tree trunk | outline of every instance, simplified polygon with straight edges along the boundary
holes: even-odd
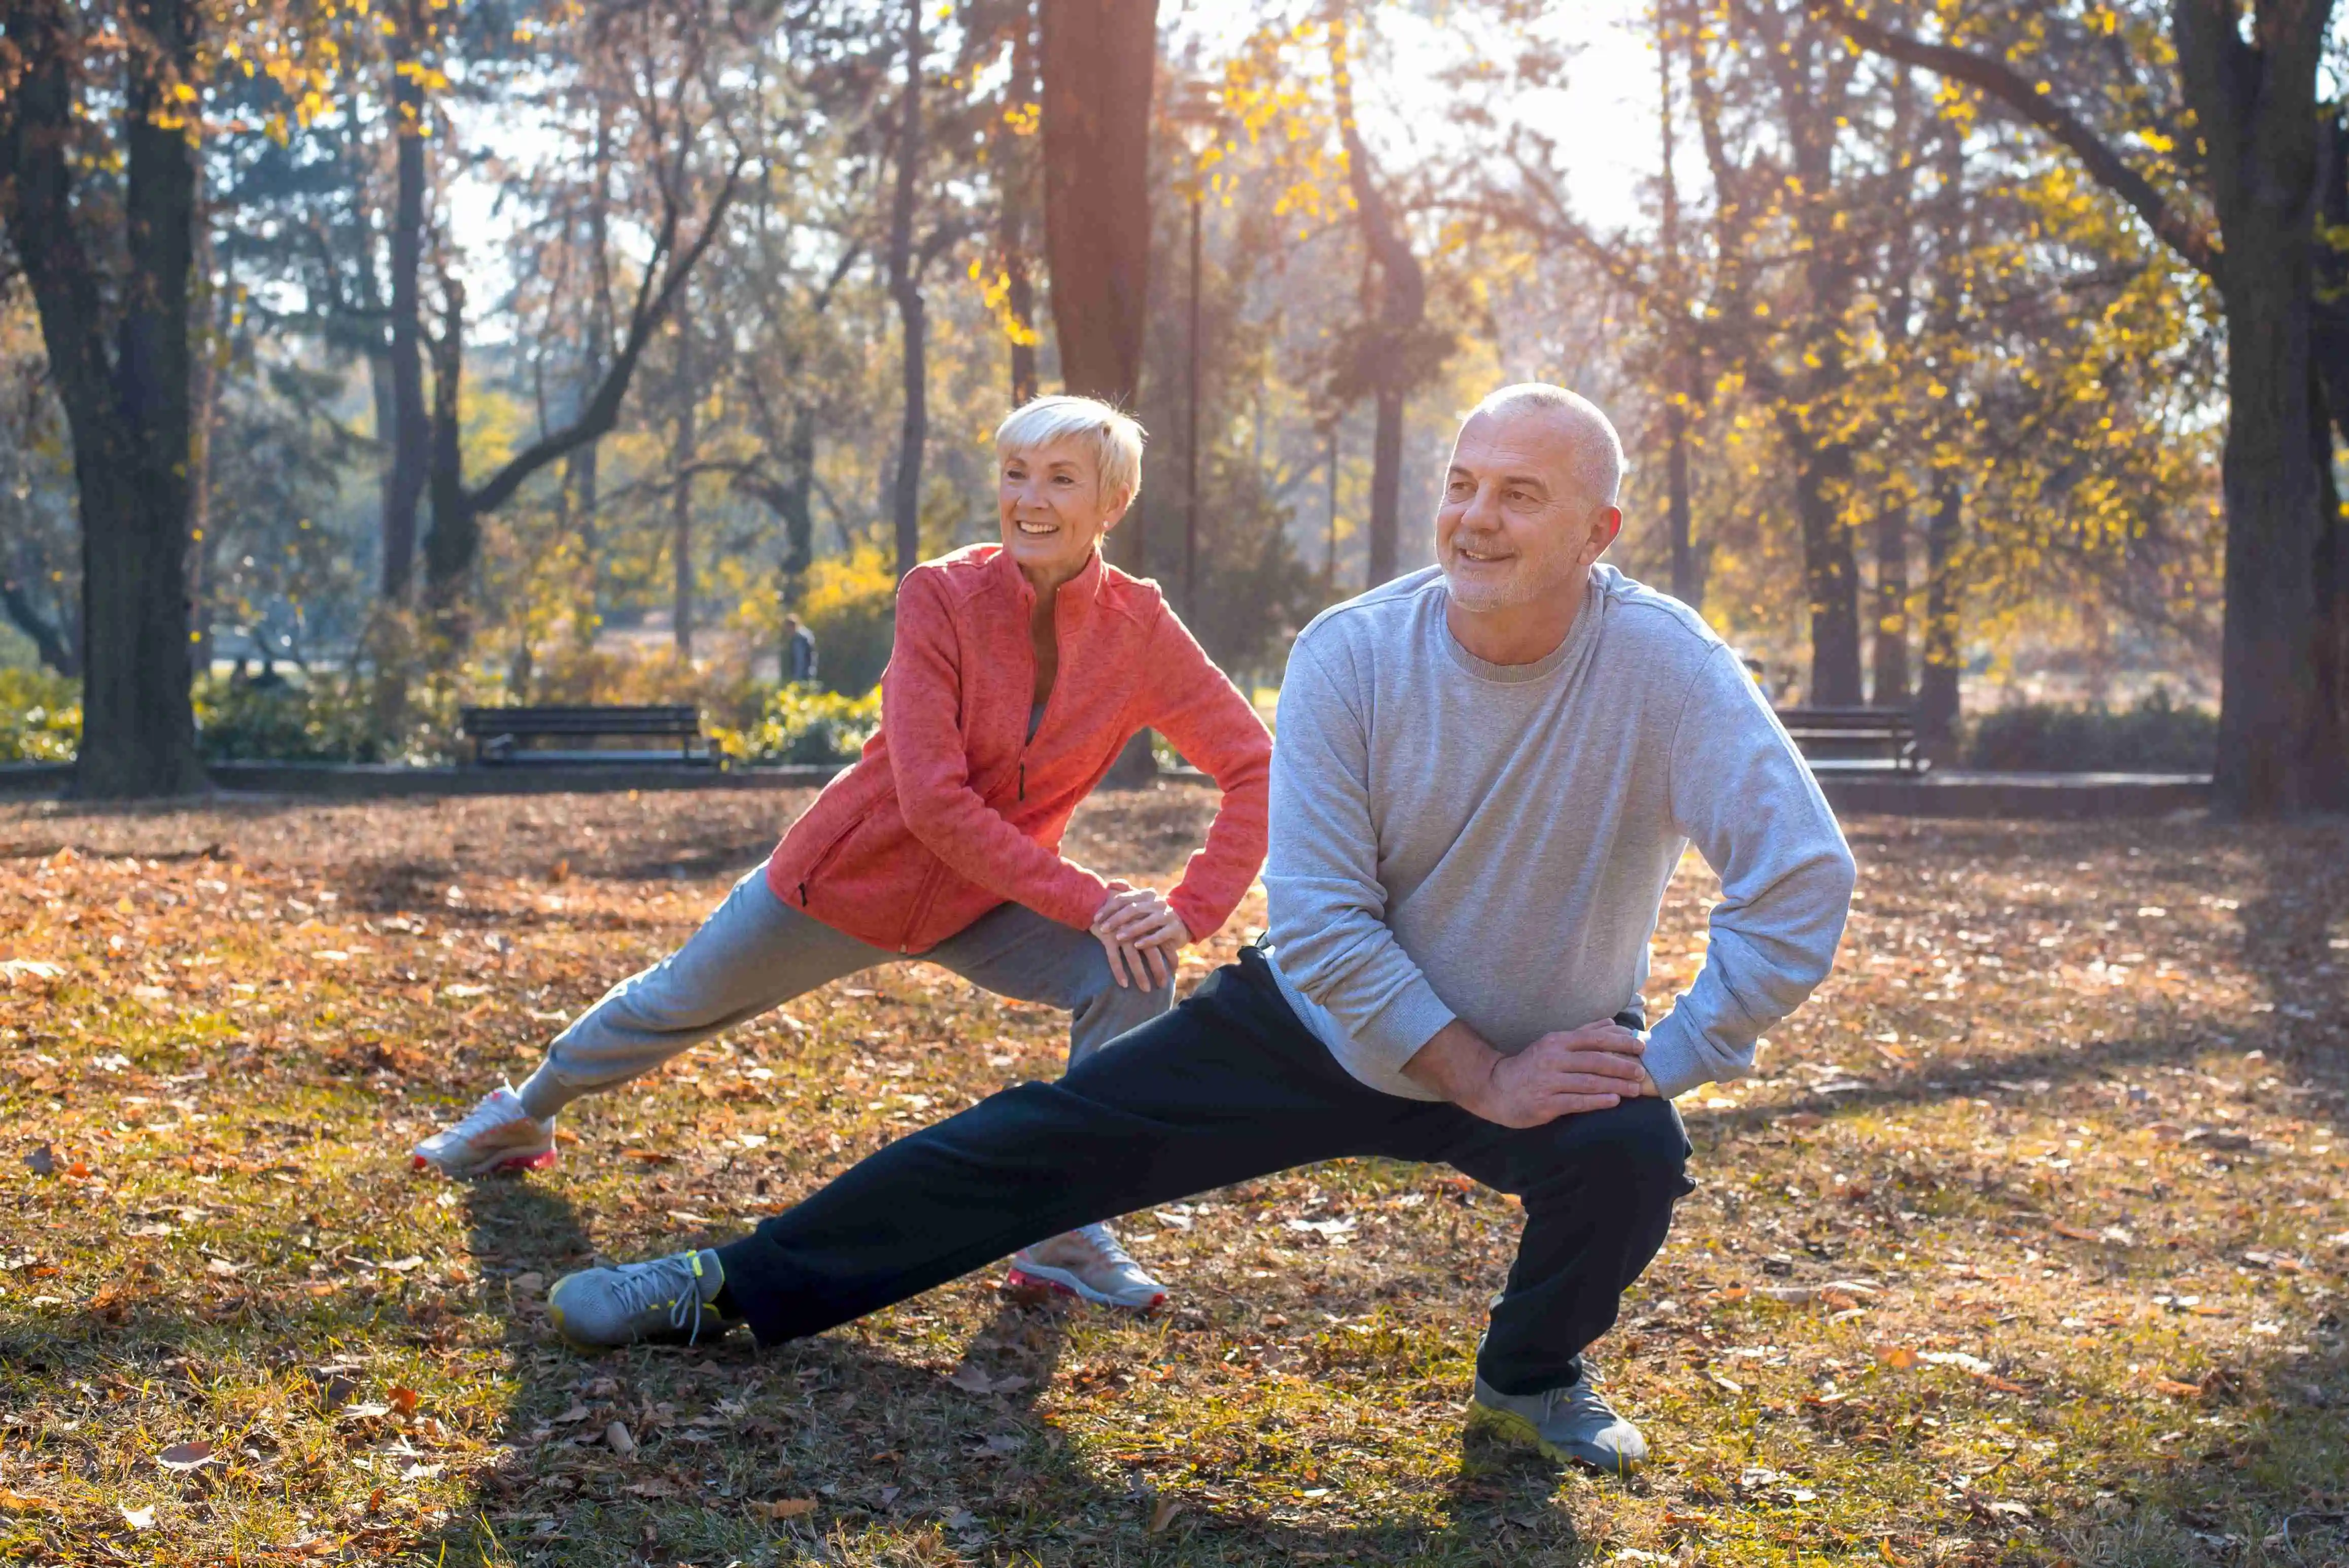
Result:
[[[194,317],[202,323],[202,335],[191,344],[191,358],[188,595],[191,611],[191,665],[194,674],[209,675],[212,659],[212,616],[207,596],[217,542],[216,531],[211,527],[212,450],[220,379],[219,362],[225,330],[219,320],[210,274],[209,214],[202,210],[201,188],[195,224]]]
[[[442,277],[443,302],[441,330],[431,343],[434,375],[429,468],[432,522],[424,542],[427,605],[443,645],[434,651],[440,657],[452,658],[468,639],[461,601],[479,544],[479,511],[464,483],[461,445],[464,290],[453,277]]]
[[[2176,0],[2171,17],[2179,77],[2200,134],[2204,168],[2222,238],[2213,272],[2227,311],[2229,417],[2221,472],[2228,526],[2217,795],[2221,809],[2256,818],[2288,815],[2349,805],[2349,758],[2326,591],[2332,581],[2335,521],[2321,516],[2322,488],[2310,441],[2314,231],[2322,157],[2314,89],[2331,9],[2330,0],[2262,0],[2247,39],[2235,0]]]
[[[896,170],[888,241],[889,289],[901,322],[902,418],[898,459],[891,496],[898,578],[902,578],[917,564],[920,557],[919,515],[924,452],[926,439],[926,311],[916,272],[913,231],[923,150],[921,73],[926,45],[921,28],[923,0],[905,0],[904,28],[905,76],[895,148]]]
[[[677,358],[678,395],[673,459],[675,473],[671,493],[671,549],[673,560],[673,636],[675,649],[680,657],[689,660],[693,655],[692,466],[696,449],[696,397],[691,371],[691,322],[689,313],[680,308],[678,320],[678,344]]]
[[[1368,586],[1373,588],[1398,575],[1401,464],[1406,396],[1414,375],[1413,348],[1424,323],[1425,284],[1423,271],[1378,185],[1375,166],[1357,128],[1342,18],[1330,23],[1330,46],[1335,99],[1350,186],[1366,249],[1376,266],[1379,286],[1372,329],[1364,348],[1363,379],[1371,386],[1374,402],[1373,468],[1367,521]]]
[[[1374,588],[1398,576],[1400,521],[1399,492],[1404,413],[1404,392],[1400,385],[1381,385],[1375,395],[1371,488],[1367,530],[1368,560],[1365,588]]]
[[[199,168],[197,149],[180,125],[156,123],[180,112],[173,88],[187,79],[193,63],[196,15],[181,0],[140,0],[132,14],[153,48],[130,52],[125,100],[127,265],[114,375],[113,430],[86,447],[77,428],[76,462],[82,500],[85,644],[84,728],[73,791],[83,798],[131,798],[184,793],[206,786],[192,717],[187,583],[191,442],[191,293]]]
[[[394,38],[391,102],[395,144],[396,190],[390,232],[392,428],[390,433],[390,467],[384,485],[381,595],[394,603],[406,601],[412,579],[419,504],[427,483],[432,433],[424,400],[421,277],[426,196],[426,105],[421,86],[403,67],[416,64],[416,49],[425,29],[415,0],[409,1]]]
[[[1916,727],[1920,739],[1944,761],[1953,753],[1960,710],[1960,676],[1961,673],[1961,603],[1955,574],[1963,506],[1962,491],[1955,476],[1945,472],[1936,477],[1933,511],[1927,531],[1927,594],[1922,646],[1923,666],[1916,707]]]
[[[1805,577],[1813,663],[1807,699],[1812,706],[1844,707],[1863,704],[1857,567],[1850,532],[1840,517],[1841,500],[1851,473],[1851,452],[1840,442],[1815,445],[1799,411],[1788,410],[1780,418],[1796,464],[1795,501],[1803,533]]]
[[[1157,46],[1157,0],[1040,0],[1043,196],[1048,279],[1065,390],[1132,408],[1137,397],[1145,334],[1151,223],[1150,136]],[[1156,767],[1146,730],[1131,740],[1105,781],[1127,787],[1154,779]],[[1138,508],[1113,534],[1121,564],[1138,574],[1147,569],[1147,538]]]
[[[786,480],[781,494],[786,548],[781,564],[786,608],[798,608],[803,590],[803,579],[812,562],[812,499],[816,447],[814,409],[804,406],[793,409],[786,447]]]
[[[2330,611],[2322,592],[2333,583],[2333,531],[2320,516],[2322,488],[2311,449],[2310,263],[2306,232],[2256,233],[2240,220],[2228,229],[2225,258],[2230,417],[2221,471],[2228,527],[2217,796],[2224,808],[2262,818],[2338,808],[2349,800]]]
[[[1131,408],[1138,389],[1144,335],[1150,235],[1149,140],[1156,50],[1157,0],[1041,0],[1042,133],[1046,248],[1053,314],[1065,388]],[[1140,541],[1139,517],[1118,533]]]
[[[1876,707],[1906,708],[1910,701],[1908,618],[1909,574],[1909,515],[1906,504],[1888,500],[1877,513],[1873,540],[1876,570],[1871,702]]]

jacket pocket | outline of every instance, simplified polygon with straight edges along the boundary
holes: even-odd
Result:
[[[872,812],[869,809],[853,814],[841,830],[832,837],[810,861],[797,882],[802,910],[807,907],[811,884],[838,858],[851,837],[871,819]]]

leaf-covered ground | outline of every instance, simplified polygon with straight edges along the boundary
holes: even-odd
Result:
[[[410,1175],[404,1154],[615,979],[678,942],[804,799],[716,793],[100,812],[40,803],[0,808],[0,1562],[570,1563],[1720,1563],[2319,1564],[2349,1557],[2344,1328],[2349,1171],[2349,828],[2236,829],[2195,820],[2067,825],[1852,823],[1864,891],[1837,976],[1765,1047],[1760,1078],[1685,1099],[1703,1185],[1600,1353],[1614,1393],[1651,1435],[1660,1462],[1628,1489],[1464,1441],[1460,1409],[1483,1304],[1502,1278],[1519,1216],[1444,1169],[1361,1161],[1302,1171],[1130,1220],[1133,1250],[1176,1290],[1175,1309],[1144,1320],[1007,1299],[991,1272],[794,1347],[570,1355],[544,1326],[544,1285],[593,1254],[630,1258],[729,1235],[892,1136],[1060,1062],[1061,1022],[913,965],[839,984],[566,1117],[556,1171],[465,1186]],[[1090,864],[1164,879],[1196,839],[1206,800],[1174,787],[1089,807],[1071,844]],[[1692,972],[1710,879],[1691,861],[1658,937],[1659,995]]]

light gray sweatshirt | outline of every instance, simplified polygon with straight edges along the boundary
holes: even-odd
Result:
[[[1686,844],[1693,841],[1723,882],[1702,970],[1649,1037],[1644,1064],[1666,1096],[1750,1071],[1755,1038],[1798,1006],[1828,972],[1847,913],[1856,868],[1828,805],[1739,659],[1692,610],[1600,565],[1565,643],[1533,665],[1493,665],[1468,654],[1445,625],[1446,585],[1432,567],[1321,613],[1296,641],[1278,702],[1267,883],[1275,969],[1291,1006],[1352,1075],[1374,1088],[1410,1099],[1438,1098],[1402,1074],[1405,1061],[1456,1016],[1499,1052],[1640,1006],[1661,898]]]

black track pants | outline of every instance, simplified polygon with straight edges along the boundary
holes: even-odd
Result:
[[[881,1150],[749,1236],[719,1249],[732,1300],[764,1345],[811,1335],[909,1297],[1073,1227],[1330,1158],[1371,1155],[1448,1163],[1484,1184],[1523,1199],[1526,1219],[1519,1252],[1479,1357],[1480,1374],[1503,1393],[1527,1394],[1576,1380],[1579,1352],[1613,1325],[1621,1295],[1661,1247],[1675,1200],[1692,1189],[1684,1175],[1690,1146],[1672,1104],[1652,1097],[1519,1130],[1485,1121],[1454,1106],[1389,1096],[1354,1080],[1294,1016],[1260,954],[1247,949],[1172,1012],[1122,1037],[1055,1083],[1023,1083]]]

